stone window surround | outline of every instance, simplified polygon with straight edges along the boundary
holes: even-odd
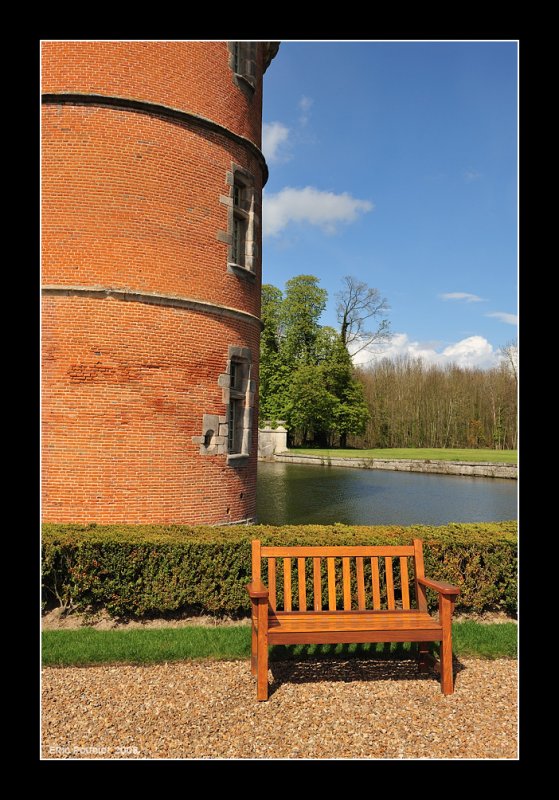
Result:
[[[217,240],[227,245],[227,273],[253,281],[256,277],[256,267],[259,253],[256,238],[256,232],[260,223],[260,216],[257,212],[257,200],[254,188],[254,177],[249,171],[237,164],[231,163],[231,170],[226,172],[226,183],[229,188],[229,194],[220,196],[219,201],[228,208],[227,221],[227,231],[218,231]],[[246,224],[245,235],[245,252],[244,265],[240,265],[233,260],[233,237],[235,216],[240,217],[241,213]],[[234,202],[234,192],[235,186],[243,185],[245,199],[242,207],[236,210]]]
[[[257,47],[257,42],[247,41],[227,41],[229,56],[228,64],[233,74],[233,83],[242,90],[252,95],[256,89]]]
[[[226,415],[203,414],[202,429],[202,436],[192,436],[192,442],[200,446],[200,455],[226,455],[228,464],[233,465],[249,457],[252,444],[252,430],[254,399],[256,388],[255,381],[251,379],[252,356],[249,347],[229,346],[226,371],[218,376],[217,384],[222,388],[222,400],[226,408]],[[239,400],[244,399],[242,410],[242,423],[240,452],[228,453],[229,423],[229,405],[232,390]],[[233,391],[230,386],[231,363],[238,365],[237,388]]]

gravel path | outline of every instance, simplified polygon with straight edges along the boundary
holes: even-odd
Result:
[[[43,672],[43,758],[240,759],[300,758],[417,759],[517,759],[517,661],[505,660],[488,661],[461,658],[457,669],[455,694],[444,698],[435,674],[418,675],[414,661],[332,660],[272,663],[270,672],[271,690],[269,703],[256,703],[255,684],[247,661],[219,662],[186,662],[152,666],[105,666],[82,668],[46,668]]]

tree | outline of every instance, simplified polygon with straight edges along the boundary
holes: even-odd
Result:
[[[327,448],[329,434],[332,429],[339,404],[338,398],[328,390],[324,380],[324,365],[303,365],[295,372],[288,391],[287,418],[288,426],[291,431],[299,430],[303,443],[311,442]]]
[[[281,320],[283,325],[285,340],[281,345],[285,348],[286,356],[292,363],[305,364],[316,363],[316,343],[320,330],[319,319],[326,306],[327,298],[327,291],[318,286],[319,279],[314,276],[306,275],[301,275],[288,280],[286,284],[285,296],[281,307]]]
[[[333,437],[339,436],[341,445],[346,446],[348,434],[361,435],[370,416],[362,387],[355,377],[351,357],[339,332],[332,327],[320,325],[319,320],[327,302],[327,292],[319,286],[319,281],[315,276],[299,275],[287,281],[285,293],[270,284],[262,287],[262,312],[263,328],[261,340],[260,379],[260,416],[262,421],[284,419],[290,431],[290,438],[325,446],[332,443]]]
[[[263,324],[260,348],[260,372],[259,376],[260,390],[260,420],[271,420],[286,419],[286,398],[291,376],[291,370],[285,359],[282,349],[282,342],[284,338],[282,316],[283,293],[276,287],[266,283],[262,288],[262,304],[261,317]]]
[[[348,351],[353,355],[374,344],[378,345],[390,338],[389,321],[383,316],[389,307],[386,299],[382,298],[378,289],[370,287],[365,283],[350,276],[345,276],[342,280],[344,284],[344,288],[336,294],[337,305],[336,306],[337,320],[340,326],[340,334],[342,342]],[[376,331],[369,328],[374,320],[378,320]]]
[[[517,340],[512,340],[505,343],[500,349],[500,353],[503,360],[513,376],[516,384],[518,381],[518,360],[519,356],[518,351],[518,345]]]

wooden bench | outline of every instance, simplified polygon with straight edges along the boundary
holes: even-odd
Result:
[[[410,546],[262,546],[259,540],[252,541],[252,582],[246,586],[251,600],[252,620],[251,672],[257,677],[257,701],[268,700],[268,646],[276,644],[350,643],[418,641],[419,669],[425,669],[428,661],[428,642],[440,641],[440,672],[442,692],[446,695],[453,693],[451,619],[458,588],[450,584],[425,577],[422,541],[416,538]],[[427,612],[426,588],[434,589],[439,595],[439,617],[438,621]],[[410,600],[410,578],[415,578],[415,608]],[[262,561],[266,561],[267,586],[262,579]],[[312,610],[307,608],[307,594],[312,587]],[[323,608],[323,589],[327,595],[327,609]],[[282,568],[278,569],[278,558],[283,560]],[[297,565],[292,575],[292,562]]]

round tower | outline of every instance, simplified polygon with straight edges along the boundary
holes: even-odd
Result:
[[[261,278],[261,197],[268,170],[261,152],[262,76],[279,46],[271,42],[230,42],[63,41],[42,43],[42,180],[43,520],[55,522],[215,524],[255,520],[256,502],[257,397]]]

